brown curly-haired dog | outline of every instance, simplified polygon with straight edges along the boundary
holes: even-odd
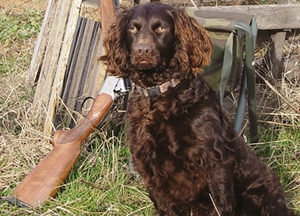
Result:
[[[217,95],[208,85],[201,75],[201,67],[208,64],[212,50],[212,46],[208,33],[181,9],[157,3],[149,3],[122,11],[117,15],[115,23],[111,26],[104,43],[107,54],[99,58],[107,64],[109,73],[116,76],[131,78],[136,86],[131,98],[127,114],[127,129],[134,166],[142,177],[152,200],[160,215],[196,216],[219,215],[251,215],[255,216],[264,215],[289,215],[285,202],[284,192],[275,173],[259,160],[232,128],[224,114]]]

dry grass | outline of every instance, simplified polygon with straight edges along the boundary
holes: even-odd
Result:
[[[36,165],[38,161],[45,156],[50,149],[49,141],[49,137],[45,137],[35,125],[36,123],[33,113],[32,101],[34,92],[31,87],[27,86],[25,81],[29,62],[31,57],[42,16],[42,13],[35,11],[24,11],[10,7],[1,9],[1,22],[6,21],[0,25],[3,30],[0,34],[0,64],[1,68],[0,77],[0,137],[0,195],[2,200],[6,194],[11,192],[12,186],[15,187]],[[32,16],[34,20],[30,20]]]
[[[299,92],[300,82],[300,33],[296,31],[294,35],[287,40],[283,49],[283,71],[280,79],[275,79],[271,71],[271,67],[268,62],[266,54],[268,52],[262,51],[256,53],[256,57],[258,63],[256,72],[258,80],[256,88],[257,88],[257,98],[259,114],[259,120],[266,123],[294,127],[299,127],[300,112],[299,108],[300,102],[300,90]],[[264,50],[269,46],[265,45]]]

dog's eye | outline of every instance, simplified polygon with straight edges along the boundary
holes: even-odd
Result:
[[[137,27],[133,26],[129,28],[129,32],[130,32],[134,34],[138,32],[138,31]]]
[[[166,28],[162,26],[158,26],[155,30],[156,33],[160,34],[166,31]]]

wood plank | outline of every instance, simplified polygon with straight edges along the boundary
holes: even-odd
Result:
[[[93,68],[94,65],[95,67],[95,55],[97,55],[97,44],[99,36],[100,36],[101,39],[101,34],[100,23],[97,23],[91,20],[91,21],[93,24],[92,30],[92,34],[90,40],[90,54],[88,59],[87,60],[87,65],[85,69],[84,68],[84,73],[86,73],[86,77],[84,82],[83,87],[80,94],[81,94],[83,98],[93,96],[88,93],[87,88],[89,88],[89,86],[93,86],[94,89],[94,83],[96,82],[95,78],[96,77],[92,78]],[[97,93],[97,90],[94,91]]]
[[[52,25],[51,35],[49,41],[42,69],[43,76],[39,80],[34,100],[40,104],[39,106],[40,110],[39,122],[44,122],[48,116],[47,109],[49,105],[49,102],[52,91],[53,84],[56,72],[57,66],[59,61],[61,48],[66,26],[68,15],[66,12],[70,6],[71,2],[70,0],[66,1],[62,0],[57,1],[57,9],[55,15],[55,19]]]
[[[300,29],[300,4],[283,4],[281,5],[253,5],[231,6],[216,6],[200,7],[199,10],[211,11],[222,12],[231,12],[244,13],[250,15],[254,15],[257,21],[258,29],[262,30],[291,29]],[[188,7],[187,9],[195,11],[197,9]]]
[[[70,65],[70,74],[72,77],[68,79],[68,84],[67,82],[68,87],[70,90],[69,91],[65,91],[64,94],[63,99],[68,108],[72,109],[70,110],[75,110],[75,104],[78,99],[79,93],[78,93],[80,86],[83,74],[82,71],[86,61],[86,53],[88,49],[88,39],[86,35],[87,32],[88,34],[88,29],[90,28],[88,20],[84,19],[83,18],[82,23],[82,24],[79,30],[79,36],[77,39],[77,43],[75,49],[75,54]]]
[[[45,85],[43,88],[44,97],[42,99],[47,102],[47,106],[45,107],[48,107],[51,94],[53,90],[54,79],[56,75],[56,72],[59,60],[61,56],[61,49],[63,42],[66,27],[68,18],[68,14],[67,12],[71,4],[71,0],[63,0],[65,1],[61,1],[58,7],[60,8],[59,12],[57,15],[57,20],[58,20],[57,24],[53,24],[53,32],[55,32],[52,39],[54,43],[53,44],[53,48],[52,46],[49,48],[53,49],[48,67],[46,68],[48,72],[47,73],[48,75],[46,80]],[[47,58],[46,61],[49,61],[49,58]]]
[[[62,91],[62,101],[63,103],[59,109],[59,110],[64,111],[69,108],[71,98],[70,98],[73,93],[74,90],[72,88],[74,81],[76,77],[74,74],[76,72],[76,68],[78,56],[80,51],[80,44],[83,39],[83,37],[84,33],[82,29],[84,29],[86,24],[86,19],[84,19],[80,17],[78,17],[78,18],[75,31],[73,40],[71,46],[70,55],[67,64],[66,72],[65,77],[65,82]],[[60,114],[55,117],[58,121],[63,122],[67,122],[67,126],[69,123],[69,116],[65,116]]]
[[[284,43],[285,45],[286,32],[277,32],[277,33],[271,36],[271,44],[268,48],[268,50],[264,58],[269,64],[270,69],[273,75],[276,79],[282,78],[282,75],[281,70],[283,66],[282,58]]]
[[[51,22],[52,17],[51,16],[51,11],[53,7],[54,1],[55,0],[49,0],[46,11],[44,17],[40,32],[35,46],[33,55],[28,72],[26,80],[27,82],[30,86],[34,86],[35,82],[38,78],[38,73],[42,63],[46,45],[47,43],[47,38],[49,37],[50,31],[48,30]]]
[[[67,65],[69,59],[72,41],[73,41],[74,33],[76,29],[79,13],[78,5],[80,4],[81,0],[77,0],[73,1],[69,16],[66,30],[61,51],[61,55],[58,64],[55,76],[52,90],[50,98],[48,107],[47,108],[47,117],[45,121],[44,127],[44,131],[46,134],[50,134],[53,128],[53,124],[52,121],[54,117],[60,98],[63,88],[64,79],[66,71]]]
[[[95,42],[93,45],[91,62],[90,63],[87,77],[82,95],[86,96],[84,97],[89,97],[96,98],[103,83],[106,73],[106,71],[101,69],[102,67],[102,62],[99,62],[95,59],[103,54],[102,41],[101,37],[102,35],[100,27],[96,23],[95,28],[95,34],[93,40]],[[88,100],[84,105],[84,110],[81,110],[87,112],[92,105],[93,101],[92,100]],[[82,113],[85,114],[87,113]]]
[[[83,99],[81,93],[84,87],[83,86],[85,82],[87,74],[86,73],[87,63],[91,55],[90,47],[93,24],[94,21],[80,18],[78,23],[79,25],[77,29],[77,37],[73,39],[76,44],[73,45],[72,57],[68,63],[67,74],[68,72],[67,80],[65,88],[63,92],[63,101],[66,105],[68,109],[76,111],[80,111],[79,106]],[[72,128],[75,122],[70,120],[77,116],[63,116],[62,121]]]
[[[81,112],[81,105],[83,100],[86,96],[87,95],[83,95],[83,91],[86,80],[87,79],[88,71],[89,66],[92,55],[92,43],[93,45],[92,38],[93,34],[94,22],[93,20],[87,20],[87,24],[85,29],[84,32],[83,40],[81,42],[81,47],[77,62],[76,68],[77,72],[77,79],[74,84],[73,90],[76,94],[76,101],[72,100],[75,102],[70,108],[77,111]]]
[[[199,7],[200,10],[211,11],[230,12],[234,12],[245,13],[250,15],[254,15],[256,19],[258,24],[258,28],[261,30],[284,29],[300,29],[300,4],[290,4],[284,4],[262,5],[247,5],[225,6],[205,6]],[[84,2],[83,7],[91,7],[87,10],[83,9],[82,14],[84,17],[88,17],[94,19],[93,13],[99,9],[99,4],[97,0],[88,0]],[[196,10],[195,7],[187,7],[188,10]],[[237,1],[228,0],[229,3],[237,3]],[[90,15],[87,13],[91,13]]]
[[[39,78],[37,85],[33,103],[36,108],[38,115],[39,122],[43,122],[44,121],[43,116],[45,116],[45,108],[47,107],[48,101],[44,96],[47,88],[51,88],[53,86],[46,86],[47,79],[55,73],[55,71],[49,71],[50,64],[54,50],[54,45],[55,43],[54,36],[57,32],[55,27],[57,27],[59,21],[58,19],[58,15],[60,11],[59,2],[58,0],[53,6],[53,13],[50,18],[54,17],[53,18],[51,26],[49,39],[47,41],[46,50],[44,56]]]

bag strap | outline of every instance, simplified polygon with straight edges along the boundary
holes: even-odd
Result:
[[[222,106],[223,106],[223,102],[226,86],[232,69],[233,57],[233,42],[234,34],[235,33],[231,32],[226,42],[225,47],[223,62],[221,77],[219,87],[220,101]]]
[[[245,32],[246,36],[245,44],[246,52],[245,64],[243,76],[242,80],[242,84],[240,92],[240,96],[238,102],[238,108],[236,114],[235,127],[233,128],[237,131],[240,131],[242,127],[242,124],[245,112],[246,102],[246,93],[248,96],[248,113],[250,125],[250,132],[251,142],[258,142],[257,127],[257,120],[255,92],[255,77],[254,72],[255,74],[254,63],[254,55],[253,55],[256,42],[257,32],[257,25],[255,20],[253,16],[251,26],[245,24],[240,22],[236,22],[235,27],[236,30]]]

